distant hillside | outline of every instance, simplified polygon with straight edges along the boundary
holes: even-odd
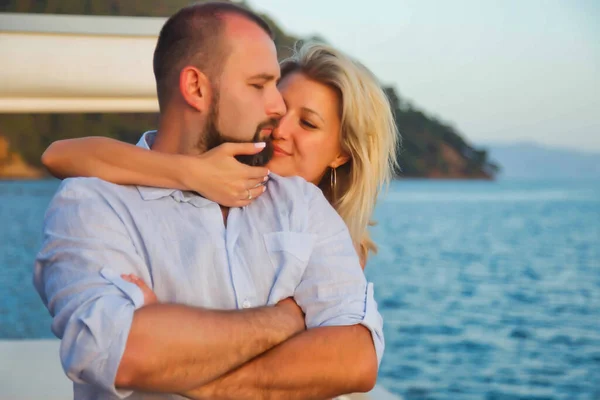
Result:
[[[401,98],[395,88],[385,87],[393,106],[397,125],[402,137],[402,148],[399,158],[401,168],[400,177],[414,177],[460,179],[466,178],[483,179],[493,179],[499,168],[488,161],[487,152],[469,145],[459,132],[449,125],[430,116],[427,112],[417,109]],[[26,162],[33,166],[40,166],[40,155],[49,144],[58,139],[94,135],[110,136],[131,142],[135,141],[142,131],[156,127],[157,116],[149,114],[50,114],[12,115],[0,114],[0,136],[4,135],[11,144],[12,151],[21,155]],[[65,14],[143,16],[166,17],[192,2],[187,0],[5,0],[0,2],[0,12],[46,13]],[[276,35],[276,44],[281,59],[290,55],[290,51],[299,38],[288,34],[267,15],[262,15],[271,25]],[[245,1],[237,1],[238,4],[246,5]]]
[[[493,179],[501,168],[496,164],[489,161],[486,150],[476,148],[469,144],[456,129],[444,122],[439,120],[416,108],[401,98],[394,88],[388,87],[386,91],[394,111],[397,125],[402,138],[402,148],[398,158],[401,169],[400,177],[420,177],[440,179]]]
[[[532,143],[514,143],[512,144],[491,144],[483,146],[487,148],[490,158],[502,165],[502,172],[499,177],[505,179],[566,179],[573,180],[600,179],[600,153],[590,153],[566,149],[547,147]]]
[[[0,178],[9,179],[40,179],[44,174],[41,169],[32,167],[30,166],[23,160],[21,155],[11,151],[10,145],[4,137],[0,136]]]

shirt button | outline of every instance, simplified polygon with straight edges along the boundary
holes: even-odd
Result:
[[[242,306],[245,310],[246,309],[251,307],[251,305],[250,301],[246,299],[246,300],[243,301]]]

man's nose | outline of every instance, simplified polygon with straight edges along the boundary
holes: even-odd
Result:
[[[271,118],[279,119],[285,115],[286,111],[286,106],[282,96],[280,92],[276,88],[272,93],[267,104],[267,115]]]

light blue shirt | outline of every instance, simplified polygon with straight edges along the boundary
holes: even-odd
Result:
[[[292,295],[305,314],[307,327],[365,325],[371,332],[379,361],[384,351],[382,320],[373,297],[372,284],[367,284],[347,228],[318,188],[300,178],[284,178],[271,174],[267,191],[247,207],[230,209],[226,228],[219,205],[194,193],[151,187],[115,185],[95,178],[65,179],[53,199],[45,216],[43,245],[35,264],[34,285],[53,318],[52,332],[61,339],[60,356],[63,367],[74,384],[75,399],[180,399],[175,395],[152,394],[116,389],[114,383],[135,310],[143,305],[143,295],[138,287],[121,279],[120,274],[137,274],[152,288],[160,301],[214,309],[235,309],[272,305]],[[146,132],[138,145],[149,149],[155,133]]]

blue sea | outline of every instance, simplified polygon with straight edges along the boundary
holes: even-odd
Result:
[[[600,182],[524,182],[414,181],[396,181],[377,207],[373,234],[380,247],[379,252],[367,265],[367,277],[375,283],[376,297],[385,321],[386,351],[380,372],[380,384],[408,400],[427,399],[483,399],[487,400],[546,399],[600,399]],[[50,319],[30,283],[33,260],[40,245],[40,231],[45,209],[58,185],[56,180],[31,182],[0,182],[0,339],[51,338]]]

